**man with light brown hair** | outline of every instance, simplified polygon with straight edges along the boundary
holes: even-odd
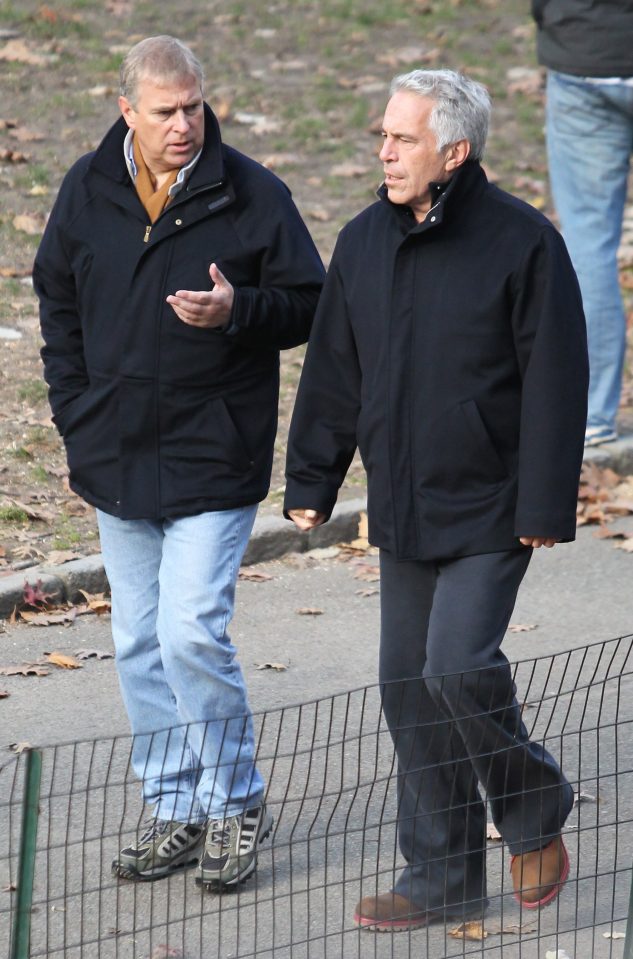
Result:
[[[71,488],[97,509],[102,551],[112,591],[112,626],[121,690],[134,735],[132,762],[154,816],[145,832],[113,860],[117,877],[150,881],[199,862],[198,883],[210,888],[233,887],[254,872],[258,847],[274,824],[264,802],[265,785],[255,765],[254,736],[243,677],[227,630],[232,616],[237,575],[258,506],[269,486],[278,407],[279,351],[306,341],[322,280],[321,261],[285,185],[270,172],[222,142],[216,117],[203,99],[203,69],[189,48],[171,36],[141,40],[127,55],[121,69],[120,117],[95,152],[78,159],[64,180],[35,260],[34,285],[40,299],[44,365],[53,417],[66,445]]]

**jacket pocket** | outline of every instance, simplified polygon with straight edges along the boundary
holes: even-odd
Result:
[[[508,479],[508,472],[496,449],[475,401],[469,399],[447,411],[435,421],[424,440],[419,441],[416,459],[419,464],[419,485],[426,490],[432,489],[441,494],[476,494],[478,490],[503,482]]]

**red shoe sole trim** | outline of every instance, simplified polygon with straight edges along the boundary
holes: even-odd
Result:
[[[570,863],[568,854],[564,843],[561,838],[561,847],[563,855],[563,867],[558,881],[546,896],[541,899],[534,902],[529,902],[521,898],[520,894],[515,892],[514,897],[524,909],[535,909],[543,907],[553,901],[559,894],[568,877],[570,869]],[[513,856],[511,859],[511,865],[517,857]]]

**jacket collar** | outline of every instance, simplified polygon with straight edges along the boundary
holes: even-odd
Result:
[[[201,188],[220,185],[225,180],[225,173],[221,135],[217,119],[209,106],[204,103],[205,125],[204,140],[201,155],[187,182],[185,190],[190,193]],[[132,182],[125,162],[123,145],[129,128],[121,116],[109,130],[104,137],[96,151],[89,166],[89,172],[94,170],[120,183]]]
[[[451,215],[453,211],[472,195],[482,190],[488,181],[479,161],[467,160],[456,172],[450,180],[445,182],[430,182],[429,187],[433,205],[422,222],[417,222],[410,207],[406,205],[392,203],[388,198],[387,189],[384,182],[377,192],[378,196],[411,231],[419,232],[439,225],[447,214]]]

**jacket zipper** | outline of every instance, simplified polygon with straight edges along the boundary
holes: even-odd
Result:
[[[145,229],[145,233],[143,242],[146,243],[149,241],[150,236],[152,228],[152,225],[148,225]]]

